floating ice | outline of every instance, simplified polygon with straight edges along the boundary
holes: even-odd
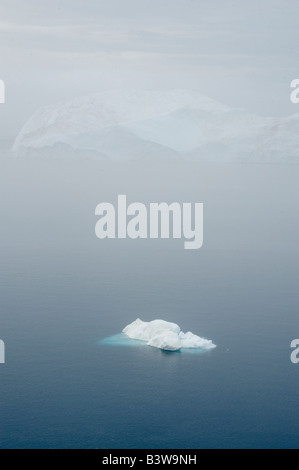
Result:
[[[237,162],[243,161],[266,162],[299,161],[299,113],[286,117],[272,117],[256,116],[245,110],[226,106],[194,91],[186,90],[156,91],[130,91],[112,90],[73,99],[59,104],[48,106],[38,110],[27,122],[17,137],[13,146],[13,151],[21,155],[59,157],[66,156],[119,160],[166,159],[166,161],[183,159],[192,160],[222,162],[226,161]]]
[[[216,345],[211,341],[193,334],[192,332],[183,333],[177,324],[161,320],[155,320],[148,322],[143,321],[138,318],[135,321],[128,325],[123,329],[123,333],[132,339],[144,341],[151,346],[165,350],[176,351],[185,348],[200,348],[204,350],[208,350],[216,347]]]

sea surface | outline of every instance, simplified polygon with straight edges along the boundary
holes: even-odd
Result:
[[[196,163],[102,162],[91,160],[16,158],[6,155],[0,159],[0,262],[0,338],[6,342],[6,364],[0,364],[0,448],[15,448],[173,449],[208,448],[299,448],[299,366],[290,362],[290,342],[299,336],[299,166],[272,164],[228,164],[200,165]],[[204,244],[199,250],[184,250],[183,240],[98,240],[94,233],[96,205],[100,202],[117,203],[117,194],[126,194],[129,202],[204,202]],[[212,340],[218,348],[202,354],[169,353],[147,346],[138,347],[102,340],[117,334],[137,317],[145,320],[162,319],[178,323],[181,328]]]

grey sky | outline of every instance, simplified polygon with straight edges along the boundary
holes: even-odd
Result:
[[[5,105],[1,107],[1,135],[14,135],[22,124],[37,107],[64,99],[113,87],[146,88],[192,88],[232,106],[246,107],[257,113],[267,115],[283,115],[299,112],[289,99],[289,85],[291,80],[299,76],[298,54],[299,30],[297,23],[299,15],[299,2],[295,0],[254,0],[250,2],[239,0],[62,0],[0,0],[0,77],[5,80],[7,92]]]

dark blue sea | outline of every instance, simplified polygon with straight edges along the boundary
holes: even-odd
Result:
[[[7,157],[1,159],[0,204],[0,283],[0,336],[6,346],[6,363],[0,365],[0,448],[176,449],[182,448],[299,448],[299,366],[290,362],[290,342],[299,336],[299,190],[299,167],[294,165],[240,164],[199,165],[195,163],[156,164],[136,162],[108,163],[91,160],[45,160]],[[184,250],[183,240],[98,240],[94,234],[96,204],[106,201],[116,204],[118,194],[126,194],[129,202],[204,202],[204,245],[198,250]],[[212,340],[218,348],[202,354],[169,353],[148,346],[136,347],[123,344],[103,344],[102,340],[118,333],[138,316],[145,321],[159,318],[178,323],[181,328]]]

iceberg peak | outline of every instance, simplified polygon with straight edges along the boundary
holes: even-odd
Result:
[[[177,351],[183,348],[200,348],[204,350],[214,349],[216,346],[212,341],[198,336],[190,332],[184,333],[177,324],[158,319],[148,322],[140,320],[138,317],[135,321],[125,327],[122,332],[130,338],[140,340],[146,342],[147,345],[161,349],[171,351]]]

